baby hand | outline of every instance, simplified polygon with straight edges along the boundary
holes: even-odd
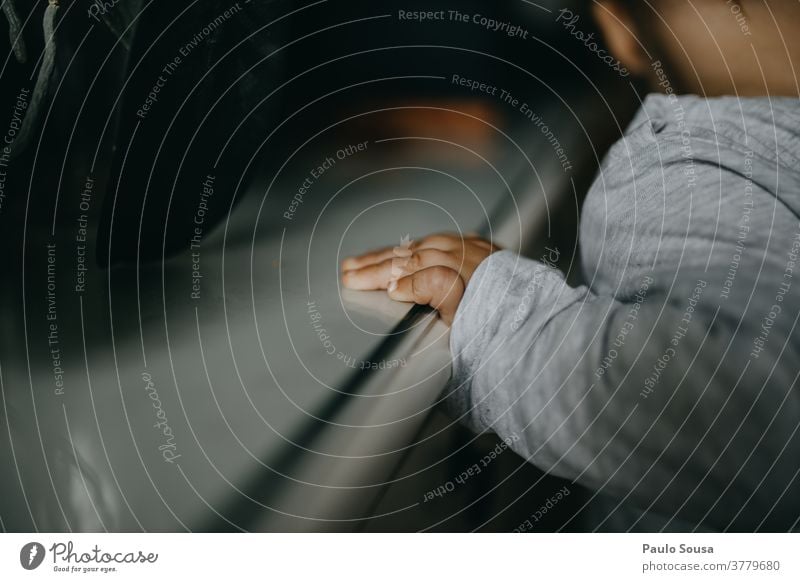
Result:
[[[429,305],[438,310],[445,323],[451,324],[468,282],[481,262],[500,248],[485,240],[472,236],[463,237],[450,234],[438,234],[427,237],[421,241],[383,249],[342,261],[342,281],[345,287],[356,290],[371,290],[386,289],[393,300]]]

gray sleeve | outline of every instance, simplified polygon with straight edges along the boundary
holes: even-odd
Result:
[[[767,342],[758,343],[771,303],[751,302],[751,317],[731,317],[710,297],[713,273],[686,273],[668,286],[650,276],[643,277],[638,292],[626,302],[594,294],[586,287],[570,288],[559,271],[504,250],[491,256],[479,266],[467,288],[452,328],[453,379],[447,396],[449,408],[476,431],[490,430],[513,443],[512,448],[539,468],[646,509],[719,529],[791,528],[798,513],[797,475],[800,446],[797,435],[799,413],[795,383],[797,341],[791,316],[773,322]],[[775,279],[768,276],[765,290],[741,282],[739,288],[775,298]],[[730,298],[743,306],[746,299]]]

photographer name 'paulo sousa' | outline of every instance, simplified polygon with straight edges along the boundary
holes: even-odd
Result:
[[[688,545],[681,543],[677,547],[671,544],[653,545],[645,543],[642,546],[642,554],[673,554],[677,553],[684,554],[713,554],[715,549],[711,546]]]

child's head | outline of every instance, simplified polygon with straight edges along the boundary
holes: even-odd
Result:
[[[592,0],[595,17],[612,52],[632,72],[655,81],[653,63],[659,61],[667,72],[674,91],[711,96],[731,93],[743,96],[764,95],[800,95],[800,0]]]

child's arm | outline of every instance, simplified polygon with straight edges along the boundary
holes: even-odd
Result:
[[[438,243],[456,242],[435,268],[429,264],[402,279],[393,297],[456,309],[450,342],[454,360],[454,377],[447,404],[477,431],[492,430],[537,467],[645,508],[718,527],[758,527],[765,508],[797,503],[792,472],[800,458],[800,441],[797,434],[798,402],[788,394],[794,381],[786,366],[774,366],[787,337],[782,330],[772,328],[773,348],[752,359],[753,339],[759,336],[761,315],[770,308],[753,298],[749,306],[758,316],[733,321],[702,295],[713,295],[723,272],[684,269],[677,280],[642,277],[639,295],[623,301],[566,285],[560,271],[505,251],[494,253],[487,243],[439,238]],[[372,267],[345,275],[345,282],[355,288],[386,288],[391,278],[391,262],[377,267],[392,256],[388,249]],[[758,270],[743,267],[736,288],[754,290],[754,298],[774,296],[773,279],[746,281]],[[767,516],[771,525],[784,528],[791,513],[777,511]],[[747,512],[748,499],[761,511]],[[746,305],[745,296],[728,299]],[[683,322],[691,304],[691,323]],[[356,261],[344,266],[364,266]]]

